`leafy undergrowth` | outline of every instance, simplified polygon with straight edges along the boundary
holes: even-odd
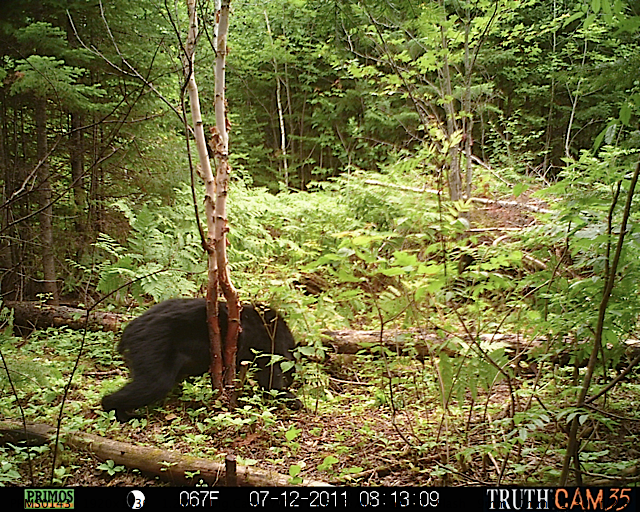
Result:
[[[436,356],[424,360],[372,350],[357,355],[336,357],[324,364],[306,363],[296,392],[307,408],[296,412],[257,396],[249,386],[238,409],[229,413],[212,396],[207,376],[189,379],[175,389],[164,402],[141,411],[142,417],[121,425],[99,408],[100,396],[121,386],[127,379],[120,362],[111,358],[112,334],[91,333],[65,408],[64,429],[86,431],[125,442],[162,448],[219,461],[228,453],[236,454],[239,462],[291,476],[292,485],[304,480],[318,480],[340,485],[428,486],[443,485],[542,485],[555,483],[562,461],[572,398],[569,371],[556,366],[540,377],[536,394],[531,392],[536,376],[526,373],[507,382],[461,392],[453,386],[445,413],[437,373],[446,368]],[[624,410],[593,410],[584,414],[581,458],[585,477],[595,482],[623,476],[632,477],[640,462],[640,422],[636,421],[640,402],[640,380],[634,375],[609,395],[610,404],[624,404]],[[82,335],[77,333],[51,330],[35,333],[23,347],[8,349],[26,380],[21,386],[21,401],[28,421],[54,424],[63,388]],[[156,485],[156,481],[108,461],[102,463],[86,455],[64,450],[55,480],[66,485]],[[6,485],[29,485],[25,449],[6,446],[0,482]],[[34,448],[35,479],[43,485],[49,479],[51,453],[48,447]],[[17,417],[10,395],[4,394],[0,405],[3,417]],[[34,373],[20,363],[30,360],[42,366]],[[509,412],[514,401],[515,415]]]
[[[240,462],[290,475],[292,485],[303,479],[350,485],[542,485],[559,483],[570,432],[577,436],[582,484],[632,485],[640,481],[640,387],[637,367],[620,382],[611,382],[637,355],[640,268],[638,214],[627,207],[633,227],[624,239],[618,190],[629,185],[625,164],[613,153],[601,162],[585,158],[568,168],[560,190],[564,203],[540,221],[520,208],[497,205],[474,209],[461,201],[440,206],[421,195],[399,193],[394,184],[412,183],[408,176],[388,174],[389,186],[370,188],[358,172],[318,193],[272,195],[242,188],[234,191],[248,207],[238,211],[230,253],[233,275],[244,296],[272,304],[285,314],[300,347],[297,394],[308,407],[296,413],[255,397],[249,388],[239,409],[229,413],[215,399],[205,378],[188,380],[162,403],[143,411],[143,418],[121,426],[99,408],[101,397],[118,389],[127,379],[111,334],[90,333],[64,409],[63,427],[219,460],[232,451]],[[199,290],[198,238],[178,207],[155,212],[126,210],[132,229],[126,247],[104,238],[97,246],[105,256],[98,269],[98,289],[106,292],[136,277],[131,289],[116,300],[153,297],[157,301],[183,290]],[[82,336],[59,328],[33,332],[25,342],[3,334],[1,351],[9,363],[27,421],[54,424]],[[142,477],[112,463],[65,451],[53,483],[124,485]],[[382,348],[378,342],[365,343],[357,355],[333,354],[322,341],[326,329],[360,328],[375,331],[404,331],[393,343],[403,352]],[[28,483],[24,451],[3,447],[5,461],[0,467],[0,484]],[[4,418],[19,418],[13,392],[4,380],[0,411]],[[40,448],[34,477],[40,482],[48,481],[48,448]],[[611,383],[615,384],[604,396],[577,409],[582,390],[592,397]],[[419,350],[419,331],[439,342],[425,353]],[[598,356],[592,374],[585,367],[592,352]],[[510,335],[516,343],[495,340],[493,335]],[[193,279],[189,288],[180,279]]]

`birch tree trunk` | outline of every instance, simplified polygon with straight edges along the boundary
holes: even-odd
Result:
[[[278,64],[274,55],[273,61],[274,71],[276,82],[276,96],[279,122],[280,132],[280,138],[281,152],[283,160],[283,171],[285,187],[288,188],[289,184],[288,163],[286,145],[286,132],[284,120],[281,96],[281,81],[278,70]],[[267,11],[265,9],[264,13],[268,35],[270,40],[272,52],[274,52],[274,43]]]
[[[198,36],[198,22],[196,8],[196,0],[187,0],[189,19],[189,31],[183,64],[191,108],[193,127],[203,179],[205,183],[205,211],[207,222],[207,238],[205,244],[208,257],[207,318],[211,343],[211,363],[212,385],[222,393],[226,388],[231,399],[234,395],[233,390],[235,386],[237,339],[240,329],[240,306],[237,292],[231,281],[226,250],[226,235],[228,228],[226,205],[230,171],[228,160],[228,122],[226,117],[225,84],[225,73],[229,11],[230,0],[223,0],[217,13],[215,86],[215,102],[216,124],[212,131],[212,147],[216,164],[216,173],[214,177],[209,159],[200,107],[198,90],[194,72],[195,52]],[[226,339],[221,341],[221,332],[218,317],[218,296],[219,288],[226,297],[228,309],[228,326]]]
[[[233,391],[235,387],[236,365],[237,339],[241,328],[240,321],[241,309],[237,291],[231,281],[226,248],[228,227],[226,203],[227,199],[230,173],[228,146],[228,121],[226,113],[225,84],[225,75],[230,5],[230,0],[222,0],[218,17],[218,28],[216,48],[215,91],[215,104],[216,126],[214,133],[214,151],[216,167],[215,235],[214,240],[218,271],[218,282],[227,301],[228,311],[228,324],[227,335],[224,341],[224,356],[225,376],[224,383],[230,397],[234,396]]]
[[[189,97],[194,135],[205,188],[205,212],[207,227],[207,237],[205,246],[208,256],[208,282],[206,302],[207,306],[207,320],[211,345],[211,360],[210,367],[213,388],[223,392],[223,369],[222,348],[220,328],[218,320],[217,287],[217,260],[215,252],[214,234],[215,230],[215,205],[216,185],[208,155],[200,106],[198,87],[195,78],[195,51],[198,35],[198,22],[196,8],[196,0],[186,0],[189,18],[189,29],[183,62],[183,67],[187,83],[187,90]]]

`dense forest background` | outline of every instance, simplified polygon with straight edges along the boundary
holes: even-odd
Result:
[[[266,301],[284,310],[301,346],[300,383],[315,403],[340,395],[356,373],[351,359],[325,364],[327,328],[401,329],[411,364],[390,348],[394,366],[377,351],[368,351],[357,364],[375,387],[361,407],[386,408],[393,428],[381,437],[407,446],[411,456],[393,451],[404,471],[395,483],[416,484],[567,482],[570,458],[583,461],[571,469],[575,483],[588,476],[601,482],[638,481],[638,380],[615,379],[611,401],[589,409],[587,399],[613,380],[636,365],[640,261],[636,187],[640,140],[640,2],[629,0],[445,0],[419,1],[233,0],[227,73],[231,166],[229,255],[233,278],[244,299]],[[27,0],[3,3],[0,19],[0,288],[3,302],[32,301],[91,306],[108,295],[101,308],[129,308],[172,297],[201,295],[207,276],[196,224],[183,112],[187,112],[181,58],[187,23],[183,4],[157,1]],[[196,70],[205,122],[213,126],[213,3],[201,2]],[[366,468],[334,446],[312,467],[342,483],[374,474],[387,452]],[[409,332],[430,332],[443,344],[427,367]],[[459,454],[439,457],[437,472],[425,471],[442,436]],[[290,426],[282,449],[293,451],[283,464],[299,469],[292,444],[301,433]],[[435,426],[421,417],[434,401],[440,414]],[[112,345],[103,342],[97,358],[107,366]],[[413,404],[422,420],[398,419]],[[196,207],[202,206],[202,187],[195,168]],[[507,334],[518,341],[496,345],[496,334]],[[603,410],[612,404],[621,409],[616,417]],[[390,484],[381,471],[372,483]],[[4,309],[5,326],[13,323],[10,309]],[[36,331],[33,340],[56,339]],[[508,411],[486,412],[509,403]],[[414,376],[429,373],[420,385]],[[3,336],[13,344],[9,327]]]
[[[329,179],[362,172],[380,172],[401,161],[434,183],[444,167],[466,171],[468,183],[453,185],[454,200],[484,185],[468,171],[480,161],[494,168],[509,170],[511,183],[527,176],[542,184],[552,182],[581,151],[613,143],[622,148],[637,147],[635,120],[638,54],[636,22],[625,17],[631,6],[617,5],[622,17],[606,13],[607,0],[596,14],[596,2],[448,2],[368,4],[323,1],[271,3],[236,2],[232,19],[228,87],[233,167],[237,178],[247,184],[277,190],[313,190]],[[181,84],[179,42],[174,29],[185,29],[184,13],[169,11],[157,2],[117,3],[39,2],[6,5],[3,13],[2,122],[0,157],[2,164],[2,295],[7,298],[34,298],[37,293],[74,294],[91,283],[83,270],[96,264],[93,246],[101,233],[122,242],[130,226],[123,215],[124,205],[166,205],[176,200],[176,189],[189,182],[182,122],[172,110],[178,109]],[[198,55],[199,77],[202,98],[213,96],[211,11],[202,12],[204,29]],[[212,119],[212,99],[204,104],[205,119]]]

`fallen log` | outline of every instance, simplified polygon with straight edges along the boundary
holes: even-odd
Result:
[[[225,486],[225,464],[186,455],[173,451],[150,447],[134,445],[83,432],[69,432],[65,437],[65,444],[79,450],[88,451],[102,461],[113,460],[116,464],[138,469],[142,472],[155,476],[174,485],[194,485],[201,480],[212,486]],[[290,477],[274,472],[246,466],[240,466],[235,469],[237,486],[250,487],[269,487],[290,485]],[[52,442],[55,438],[55,427],[43,424],[26,424],[27,431],[32,436],[47,436]],[[24,426],[18,422],[4,421],[0,423],[0,429],[11,429],[24,432]],[[323,482],[303,479],[301,486],[329,486]],[[187,472],[198,472],[195,477],[186,475]]]
[[[460,335],[448,334],[444,337],[417,329],[408,330],[388,330],[384,331],[381,338],[379,331],[342,330],[324,332],[323,345],[328,348],[334,353],[351,355],[363,350],[381,345],[399,355],[410,353],[421,360],[432,355],[438,355],[441,351],[451,357],[460,356],[460,350],[454,345],[459,341],[469,344],[473,341],[466,335]],[[509,348],[514,362],[522,357],[528,358],[530,351],[542,347],[547,340],[543,337],[533,338],[525,338],[521,335],[507,333],[481,334],[475,335],[476,341],[488,343],[499,343]],[[640,340],[628,339],[623,342],[625,346],[626,360],[619,362],[618,369],[624,368],[630,360],[640,356]],[[569,363],[571,353],[568,349],[550,358],[551,362],[563,366]],[[631,362],[631,367],[635,366],[639,361]],[[570,338],[566,337],[566,343],[570,344]],[[586,361],[577,363],[577,365],[586,364]]]
[[[123,323],[130,318],[112,312],[92,311],[89,315],[87,323],[87,310],[66,306],[56,306],[44,304],[40,302],[5,302],[4,305],[14,311],[14,325],[19,328],[36,329],[65,326],[75,330],[86,328],[92,331],[119,331]]]
[[[14,325],[31,329],[64,326],[77,330],[85,327],[86,319],[86,310],[65,306],[44,305],[39,302],[5,302],[6,306],[14,309]],[[444,337],[419,329],[385,330],[382,337],[382,345],[398,353],[404,352],[411,346],[418,358],[422,359],[435,352],[444,351],[450,356],[458,355],[456,351],[448,347],[448,341],[462,339],[468,342],[465,335],[448,335]],[[323,344],[338,354],[354,354],[363,349],[381,343],[379,331],[347,330],[325,331]],[[87,329],[97,331],[101,330],[119,332],[126,321],[130,320],[131,316],[108,312],[95,311],[90,313]],[[478,338],[485,341],[500,342],[511,346],[518,353],[540,346],[545,340],[542,338],[526,341],[520,334],[479,334]],[[631,358],[640,352],[638,340],[627,340],[626,345],[632,349]]]
[[[506,207],[514,207],[540,213],[552,213],[554,211],[540,206],[516,201],[496,200],[478,197],[466,197],[465,195],[464,199],[475,203],[495,205]],[[434,189],[412,187],[390,183],[387,183],[371,179],[367,179],[363,183],[376,186],[390,188],[419,193],[427,193],[435,195],[441,195],[443,191]]]
[[[444,337],[417,329],[408,330],[387,330],[383,332],[381,340],[379,331],[345,330],[325,331],[323,343],[326,347],[332,348],[334,352],[342,354],[354,354],[361,350],[381,344],[387,348],[399,354],[411,350],[421,359],[432,354],[437,354],[442,351],[453,357],[459,353],[448,345],[457,340],[469,341],[467,335],[448,335]],[[539,339],[525,341],[521,335],[513,334],[477,334],[478,340],[507,344],[519,352],[530,349],[535,346],[539,346],[543,340]]]

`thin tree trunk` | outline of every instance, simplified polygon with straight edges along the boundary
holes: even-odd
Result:
[[[442,79],[442,89],[444,92],[444,104],[447,120],[447,138],[450,144],[448,151],[449,153],[449,163],[448,182],[451,201],[456,201],[462,199],[462,181],[460,169],[460,157],[458,144],[453,144],[452,142],[458,129],[456,117],[455,107],[453,103],[453,96],[451,78],[447,53],[448,49],[447,38],[444,28],[441,28],[441,33],[443,52]]]
[[[40,215],[40,236],[42,251],[42,263],[44,282],[44,290],[48,296],[48,302],[55,305],[59,303],[53,246],[53,222],[52,189],[50,179],[50,171],[48,159],[46,99],[36,99],[35,113],[37,140],[37,158],[40,163],[40,204],[43,209]]]
[[[73,195],[75,210],[74,226],[78,237],[76,241],[76,261],[81,262],[84,248],[87,244],[87,193],[85,189],[84,170],[84,156],[85,149],[84,142],[85,134],[83,129],[84,121],[83,114],[79,111],[69,113],[70,125],[70,130],[68,151],[71,171]],[[80,46],[78,38],[74,36],[74,28],[69,17],[65,15],[60,21],[61,25],[66,25],[67,40],[70,47],[75,50]]]
[[[565,140],[565,158],[571,158],[570,150],[571,142],[571,134],[573,123],[575,116],[578,102],[580,98],[581,90],[581,86],[584,79],[580,78],[572,98],[571,91],[568,91],[572,106],[570,117],[567,128]],[[588,45],[587,44],[587,40],[585,37],[582,60],[582,69],[584,69],[586,62],[586,57]]]
[[[571,140],[571,135],[572,127],[575,116],[577,105],[579,99],[580,89],[582,83],[582,79],[580,79],[577,86],[573,97],[571,97],[571,91],[568,91],[572,106],[570,117],[567,128],[566,132],[565,141],[565,157],[569,159],[571,156],[570,150]]]
[[[232,283],[228,265],[226,233],[229,231],[226,204],[228,192],[230,172],[228,142],[228,122],[226,109],[225,88],[225,76],[230,6],[230,0],[222,0],[218,18],[218,35],[216,57],[215,88],[215,105],[216,127],[218,137],[215,145],[216,169],[215,237],[214,237],[218,271],[218,282],[227,301],[228,311],[228,328],[224,346],[225,385],[229,392],[230,398],[234,396],[236,369],[237,338],[241,328],[240,323],[241,308],[237,291]]]
[[[183,62],[183,67],[187,82],[194,134],[205,187],[205,213],[207,225],[207,232],[206,249],[208,256],[208,282],[206,302],[207,308],[207,320],[211,345],[211,376],[213,388],[223,393],[223,366],[221,333],[218,318],[218,270],[215,249],[215,208],[216,184],[208,154],[200,106],[199,94],[194,72],[195,58],[195,51],[198,35],[198,21],[196,9],[196,0],[186,0],[189,17],[189,29]],[[218,32],[215,40],[219,39]]]
[[[465,94],[463,106],[464,115],[463,122],[466,167],[465,180],[465,191],[467,197],[471,197],[471,188],[473,176],[472,159],[472,147],[473,141],[472,136],[473,120],[471,112],[471,79],[472,67],[470,55],[469,40],[471,19],[467,19],[465,23],[465,36],[464,49],[465,55],[464,59],[465,79]]]
[[[640,175],[640,161],[638,163],[628,188],[627,197],[614,254],[613,261],[609,262],[609,257],[606,258],[605,282],[599,306],[596,326],[593,335],[593,346],[576,405],[577,409],[584,407],[586,398],[590,388],[598,357],[601,352],[607,309],[615,283],[618,278],[618,269],[626,235],[628,222],[632,211],[633,198]],[[577,485],[582,485],[581,480],[577,434],[580,424],[578,418],[574,417],[570,424],[569,438],[560,479],[560,486],[566,486],[569,478],[569,467],[572,460],[576,469]],[[611,227],[612,219],[622,182],[618,182],[618,191],[613,199],[609,213],[609,227],[608,234],[610,247],[613,234]]]
[[[544,157],[542,165],[542,174],[545,178],[551,163],[551,154],[550,156],[552,134],[555,96],[556,90],[556,84],[555,75],[551,74],[551,89],[549,97],[549,108],[547,118],[547,125],[546,130],[544,152],[543,150]],[[552,30],[552,56],[556,56],[557,40],[556,32]],[[557,2],[554,0],[553,5],[553,18],[556,19],[557,11]]]
[[[303,164],[299,166],[300,186],[300,190],[304,191],[306,188],[305,167],[306,168],[304,152],[305,148],[304,142],[305,110],[307,97],[307,93],[305,90],[304,97],[302,103],[302,109],[300,114],[299,131],[299,142],[298,146],[299,150],[299,161]]]
[[[289,184],[288,162],[287,158],[286,139],[286,131],[284,121],[283,111],[281,97],[281,79],[276,75],[276,88],[277,104],[280,127],[281,149],[283,165],[283,175],[285,188],[288,188]]]
[[[0,205],[5,206],[14,189],[13,181],[15,172],[10,167],[10,160],[7,151],[7,141],[6,96],[4,88],[0,88],[0,169],[2,169],[2,175],[3,184],[0,196]],[[14,267],[10,242],[10,237],[0,236],[0,294],[5,297],[9,294],[13,294],[16,277],[12,267]],[[10,213],[12,208],[8,205],[0,210],[0,230],[4,232],[5,227],[10,221]]]
[[[3,187],[3,204],[7,205],[2,210],[2,223],[0,227],[3,231],[4,235],[0,241],[1,246],[7,249],[3,251],[2,260],[3,270],[1,292],[4,300],[22,300],[24,290],[24,277],[27,273],[22,268],[25,262],[23,255],[25,224],[14,224],[8,232],[6,226],[16,219],[24,216],[29,204],[29,195],[19,198],[22,189],[28,185],[29,180],[27,176],[23,176],[23,163],[18,155],[20,142],[18,135],[18,128],[20,124],[20,109],[14,107],[10,116],[8,112],[6,91],[0,89],[2,96],[2,158],[1,162],[4,180]],[[10,200],[10,205],[4,202]]]
[[[75,216],[74,223],[76,232],[79,236],[78,245],[78,256],[80,256],[86,239],[86,230],[87,228],[85,216],[87,200],[83,177],[84,173],[84,134],[82,130],[83,122],[82,114],[76,113],[71,113],[70,118],[71,130],[69,144],[69,156],[71,171],[75,210]]]
[[[286,145],[286,131],[283,112],[281,96],[281,82],[278,71],[278,63],[274,56],[273,61],[274,72],[276,81],[276,98],[280,131],[280,143],[283,165],[283,176],[286,188],[288,188],[289,183],[287,154]],[[264,14],[267,30],[271,44],[272,51],[273,53],[274,47],[273,38],[267,11],[265,9]]]
[[[94,231],[99,231],[101,218],[100,183],[100,175],[102,167],[99,163],[100,157],[100,146],[101,140],[99,124],[96,121],[96,117],[94,114],[93,119],[93,128],[91,136],[92,149],[91,152],[91,170],[88,202],[89,206],[88,222],[92,222]]]
[[[551,145],[553,125],[554,107],[556,87],[555,77],[552,76],[551,81],[551,88],[549,100],[549,109],[547,119],[547,124],[544,149],[543,151],[544,157],[542,165],[542,173],[543,177],[546,177],[547,172],[551,164]]]
[[[228,230],[226,206],[230,169],[228,158],[228,139],[225,95],[224,95],[229,9],[229,0],[223,0],[217,13],[215,88],[215,103],[216,125],[212,132],[211,146],[216,160],[216,174],[214,178],[208,155],[202,120],[198,90],[194,72],[195,58],[195,51],[198,35],[198,23],[196,7],[196,0],[186,0],[189,16],[189,32],[183,62],[191,108],[193,126],[203,178],[205,182],[205,208],[208,230],[206,244],[208,260],[207,315],[211,345],[211,370],[213,387],[223,393],[225,385],[229,391],[228,395],[232,401],[235,386],[237,339],[240,328],[240,306],[237,292],[231,282],[228,266],[226,247],[226,234]],[[223,292],[228,304],[228,325],[227,336],[223,344],[218,317],[218,289]]]

